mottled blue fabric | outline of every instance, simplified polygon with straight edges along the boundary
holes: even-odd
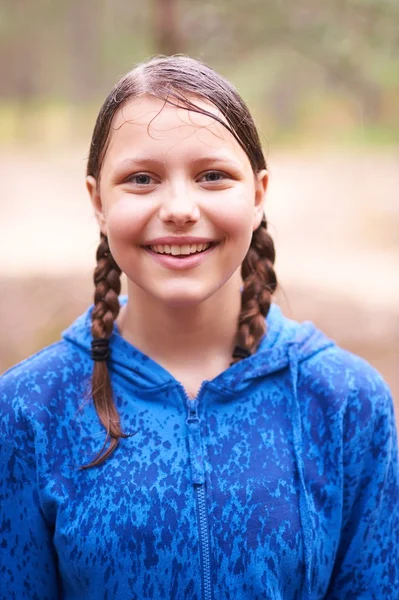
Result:
[[[382,378],[366,362],[337,347],[310,324],[298,324],[285,318],[275,305],[268,315],[268,332],[255,355],[233,366],[202,387],[196,402],[189,401],[182,386],[163,368],[129,344],[114,329],[109,367],[123,430],[131,434],[103,465],[86,471],[78,467],[89,462],[103,446],[105,435],[90,398],[90,310],[75,322],[60,341],[11,369],[0,380],[0,522],[0,597],[5,599],[130,600],[134,599],[293,600],[397,600],[399,596],[399,509],[398,452],[391,396]],[[205,497],[206,548],[199,526],[199,493]],[[209,579],[203,577],[208,567]]]

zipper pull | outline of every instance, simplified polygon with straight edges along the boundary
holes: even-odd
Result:
[[[186,422],[188,431],[189,445],[192,479],[192,484],[205,484],[205,474],[202,444],[200,429],[200,421],[198,413],[198,400],[187,400],[187,404],[188,412]]]
[[[187,425],[197,423],[199,424],[198,408],[198,404],[197,400],[187,400],[187,404],[188,412],[186,422]]]

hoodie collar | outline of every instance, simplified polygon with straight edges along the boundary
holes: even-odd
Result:
[[[285,317],[277,305],[272,303],[266,320],[267,331],[256,353],[234,365],[212,380],[212,385],[232,393],[239,393],[253,380],[276,372],[289,366],[294,352],[297,363],[334,344],[309,322],[300,324]],[[150,390],[176,382],[173,376],[160,365],[124,339],[119,333],[115,324],[110,341],[111,356],[109,360],[109,368],[136,386]],[[62,334],[66,342],[78,347],[90,358],[91,346],[91,317],[93,305]],[[120,300],[122,305],[126,303],[126,297],[122,296]]]

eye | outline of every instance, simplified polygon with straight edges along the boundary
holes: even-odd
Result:
[[[199,180],[200,182],[211,183],[216,183],[221,182],[226,179],[230,179],[230,178],[226,173],[219,171],[208,171],[201,176]]]
[[[145,173],[138,173],[129,177],[128,181],[139,186],[145,186],[150,185],[155,182],[154,181],[152,177],[149,174]]]

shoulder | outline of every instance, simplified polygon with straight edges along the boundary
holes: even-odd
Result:
[[[310,413],[322,411],[325,416],[331,415],[339,419],[349,408],[353,413],[357,411],[362,421],[366,422],[370,416],[379,411],[392,413],[392,401],[389,388],[377,370],[362,358],[340,347],[310,322],[299,323],[286,317],[278,306],[272,304],[267,320],[268,332],[261,345],[260,349],[268,365],[267,372],[280,367],[287,360],[296,385],[302,411]],[[271,365],[271,357],[275,357],[276,366]]]
[[[0,435],[4,442],[25,452],[29,453],[33,452],[34,441],[41,429],[46,428],[55,415],[65,414],[67,408],[65,404],[71,397],[71,389],[79,390],[79,397],[89,375],[90,361],[84,359],[81,351],[63,340],[44,349],[11,368],[0,377]]]
[[[326,348],[300,360],[300,371],[303,378],[312,381],[314,387],[321,386],[324,391],[332,391],[338,394],[354,396],[358,393],[366,392],[376,396],[385,395],[389,389],[381,375],[374,367],[361,357],[332,344]]]
[[[338,418],[342,425],[344,437],[348,438],[364,435],[367,431],[372,435],[376,428],[380,427],[382,422],[391,430],[395,430],[395,423],[392,397],[389,387],[377,370],[362,358],[335,345],[332,345],[304,359],[299,364],[299,379],[303,396],[307,401],[309,411],[314,415],[317,410],[322,410],[326,416]]]
[[[12,367],[0,377],[0,399],[12,392],[23,397],[32,398],[55,387],[60,384],[69,380],[75,372],[81,373],[82,367],[82,354],[79,348],[75,347],[63,340],[61,340],[45,348]]]

